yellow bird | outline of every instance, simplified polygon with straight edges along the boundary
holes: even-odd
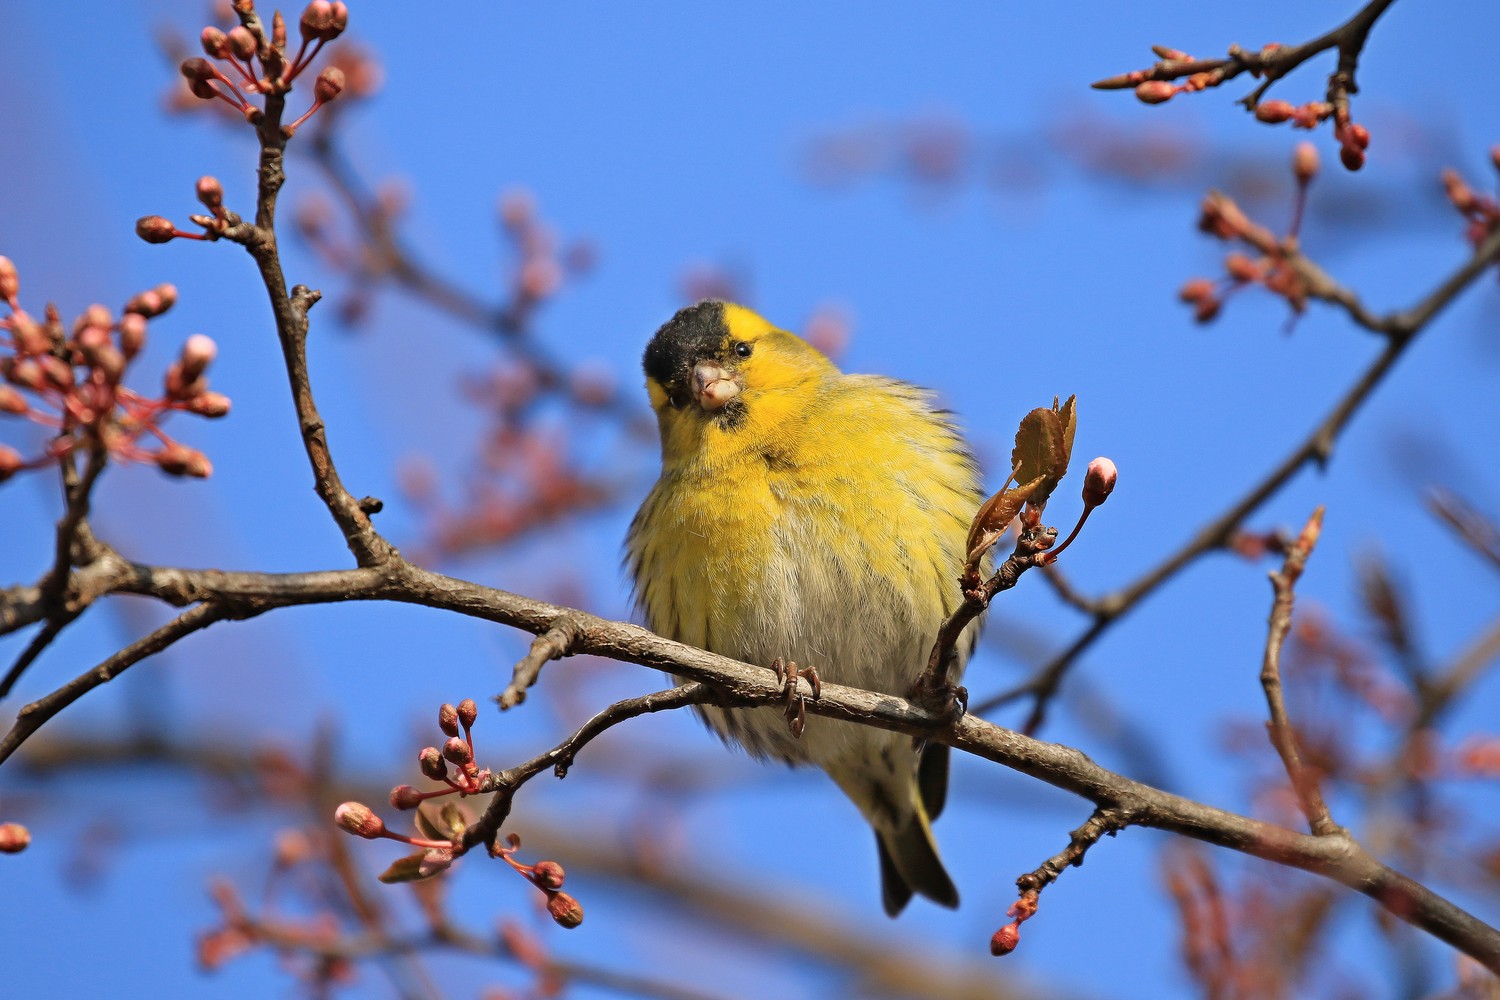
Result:
[[[779,658],[814,667],[821,680],[904,696],[925,664],[939,624],[959,602],[958,578],[969,524],[983,499],[974,462],[953,423],[924,390],[887,378],[843,373],[817,349],[739,305],[709,300],[681,310],[655,334],[643,355],[647,389],[660,426],[662,474],[633,521],[626,546],[637,602],[650,628],[664,636],[751,663],[770,665]],[[959,896],[939,857],[930,826],[946,797],[948,747],[931,743],[918,759],[910,737],[830,719],[812,718],[798,738],[778,708],[702,709],[711,729],[757,757],[818,766],[833,779],[876,831],[885,911],[896,916],[915,893],[954,908]],[[977,621],[959,642],[960,667],[977,639]]]

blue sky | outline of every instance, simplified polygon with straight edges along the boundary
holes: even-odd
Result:
[[[1086,89],[1089,80],[1147,64],[1151,42],[1202,53],[1312,37],[1353,12],[1354,3],[994,5],[784,4],[443,5],[440,16],[402,4],[353,3],[351,32],[385,67],[380,94],[348,114],[345,146],[369,181],[399,177],[411,193],[406,234],[429,262],[468,288],[493,297],[504,265],[493,210],[500,192],[524,186],[559,233],[597,246],[599,265],[542,312],[537,333],[555,354],[604,368],[633,388],[642,344],[681,302],[684,269],[713,264],[747,275],[752,306],[792,329],[829,303],[850,315],[855,335],[841,363],[934,387],[963,420],[981,454],[1003,455],[1018,416],[1058,395],[1079,394],[1078,457],[1107,454],[1121,466],[1120,489],[1064,560],[1072,579],[1094,592],[1127,582],[1263,474],[1308,431],[1379,347],[1332,310],[1315,307],[1286,335],[1284,307],[1251,290],[1209,328],[1194,327],[1174,291],[1188,276],[1216,273],[1221,249],[1193,230],[1203,189],[1281,187],[1297,133],[1259,125],[1231,104],[1240,86],[1155,108]],[[254,154],[249,138],[159,110],[174,73],[153,44],[161,25],[194,37],[204,12],[192,3],[21,5],[9,18],[5,145],[0,172],[0,250],[19,264],[27,306],[55,299],[67,315],[171,279],[182,303],[160,322],[143,372],[161,368],[188,333],[209,332],[221,346],[213,380],[236,404],[227,421],[175,425],[217,465],[211,483],[170,482],[147,468],[112,469],[101,486],[99,528],[132,556],[155,563],[281,570],[343,566],[348,554],[308,486],[262,292],[238,248],[184,243],[146,247],[130,231],[140,214],[187,215],[198,175],[218,175],[231,205],[249,205]],[[59,724],[101,728],[144,716],[192,737],[219,732],[304,742],[317,719],[340,717],[345,761],[392,783],[407,780],[414,722],[440,701],[498,691],[520,639],[482,625],[400,607],[299,610],[214,630],[90,697]],[[247,960],[204,982],[191,966],[191,934],[212,921],[202,886],[211,871],[258,880],[257,821],[194,816],[191,784],[72,787],[80,805],[35,815],[33,850],[0,866],[0,898],[28,900],[0,915],[0,964],[56,991],[258,996],[289,991],[269,960]],[[1497,421],[1494,282],[1482,281],[1424,336],[1346,436],[1325,476],[1304,474],[1253,523],[1298,524],[1317,503],[1329,506],[1326,536],[1299,594],[1355,622],[1355,556],[1377,548],[1399,560],[1432,656],[1452,655],[1496,614],[1497,582],[1417,507],[1429,482],[1446,481],[1500,511],[1500,482],[1478,448]],[[1488,190],[1500,102],[1491,52],[1500,10],[1482,3],[1428,7],[1397,3],[1376,28],[1361,69],[1356,114],[1375,133],[1368,169],[1353,177],[1335,169],[1328,135],[1303,247],[1381,310],[1410,304],[1464,258],[1457,217],[1443,207],[1435,171],[1452,164]],[[423,524],[397,488],[401,464],[418,455],[457,482],[484,429],[456,381],[493,365],[493,346],[461,325],[390,293],[357,332],[332,321],[345,284],[288,234],[284,249],[291,278],[326,289],[310,347],[314,381],[345,482],[388,501],[379,524],[401,545],[419,543]],[[1225,723],[1259,719],[1258,666],[1269,597],[1262,567],[1215,556],[1176,579],[1089,653],[1075,678],[1160,742],[1174,791],[1248,809],[1245,759],[1222,748]],[[748,878],[779,872],[788,816],[820,854],[791,880],[881,927],[869,834],[819,775],[769,775],[724,753],[686,718],[638,722],[642,744],[727,768],[735,789],[691,806],[684,820],[694,859]],[[1130,830],[1049,891],[1018,952],[994,970],[1100,996],[1186,995],[1170,915],[1156,897],[1158,835]],[[1061,848],[1087,804],[962,760],[939,838],[966,900],[957,915],[917,906],[899,926],[977,956],[1013,894],[1012,880]],[[616,553],[634,503],[655,474],[649,449],[594,457],[629,484],[625,503],[538,541],[442,567],[494,585],[565,594],[604,616],[630,614]],[[973,137],[953,184],[931,189],[882,173],[827,187],[808,180],[806,151],[823,136],[943,121]],[[988,649],[968,674],[977,698],[1021,676],[1003,635],[1027,634],[1049,651],[1065,645],[1081,624],[1036,580],[997,604]],[[40,574],[56,509],[53,484],[35,476],[0,487],[0,574],[7,584]],[[73,629],[23,684],[22,698],[42,694],[160,619],[160,609],[128,602]],[[581,887],[590,922],[555,947],[643,968],[666,960],[662,945],[634,934],[629,899]],[[97,808],[127,831],[109,874],[86,893],[58,888],[77,834]],[[734,950],[726,995],[818,996],[818,976]],[[558,716],[527,710],[480,722],[504,766],[559,736]],[[527,902],[517,886],[472,864],[458,893],[477,921]],[[572,779],[535,790],[537,808],[589,817],[623,802]],[[1356,901],[1342,924],[1349,976],[1382,988],[1370,942],[1368,909]],[[1043,734],[1128,771],[1132,763],[1066,711]],[[1166,176],[1122,177],[1127,149],[1179,142],[1187,166]],[[1451,725],[1458,735],[1494,727],[1500,684],[1492,677]],[[1321,95],[1326,56],[1276,89],[1297,103]],[[293,206],[322,183],[294,158],[284,204]],[[622,669],[591,694],[644,690],[657,676]],[[1113,150],[1114,172],[1081,166],[1078,139]],[[1289,204],[1275,193],[1255,205],[1277,226]],[[454,983],[483,983],[485,970],[461,965]],[[1495,898],[1459,897],[1493,916]],[[162,840],[155,811],[178,817]]]

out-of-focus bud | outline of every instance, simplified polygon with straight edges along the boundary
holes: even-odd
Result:
[[[0,413],[15,415],[21,415],[29,412],[29,406],[24,398],[17,390],[6,385],[0,385]]]
[[[179,70],[186,79],[193,94],[201,99],[210,100],[217,98],[219,93],[212,83],[217,77],[217,73],[212,64],[202,57],[194,57],[183,62]]]
[[[1370,137],[1368,129],[1360,123],[1350,123],[1345,130],[1348,140],[1355,146],[1361,150],[1365,150],[1369,147]]]
[[[1189,280],[1179,289],[1178,296],[1180,300],[1186,303],[1193,304],[1213,296],[1215,289],[1215,283],[1210,279],[1201,277]]]
[[[126,358],[133,358],[143,347],[146,339],[147,323],[144,315],[131,311],[123,315],[118,325],[120,348]]]
[[[100,304],[92,304],[75,321],[73,329],[76,337],[84,328],[93,327],[106,329],[112,326],[113,318],[108,308]]]
[[[188,411],[206,418],[218,418],[227,415],[231,408],[231,400],[224,394],[211,391],[203,391],[185,401],[185,407]]]
[[[444,734],[450,737],[457,737],[459,733],[459,719],[457,709],[451,704],[445,703],[440,706],[439,715],[439,725]]]
[[[547,906],[549,914],[556,923],[565,928],[571,929],[579,926],[583,921],[584,916],[582,907],[574,897],[564,892],[555,892],[549,895]]]
[[[23,465],[23,460],[20,454],[14,449],[6,445],[0,444],[0,483],[9,478],[17,472]]]
[[[535,217],[536,209],[535,200],[529,191],[521,188],[515,188],[502,193],[499,203],[499,213],[502,224],[509,230],[519,230],[529,225]]]
[[[1207,323],[1216,318],[1222,307],[1222,300],[1214,296],[1209,296],[1198,301],[1194,313],[1194,320],[1199,323]]]
[[[196,186],[196,195],[201,204],[212,210],[216,210],[223,206],[223,191],[220,182],[214,177],[205,175],[198,180]]]
[[[1167,81],[1145,81],[1137,86],[1134,92],[1136,97],[1144,103],[1153,105],[1162,103],[1170,99],[1178,90],[1177,86]]]
[[[1244,254],[1235,252],[1226,256],[1225,261],[1226,272],[1237,282],[1252,282],[1258,280],[1261,275],[1261,267]]]
[[[1478,208],[1478,201],[1473,191],[1453,168],[1445,168],[1442,173],[1442,182],[1447,196],[1450,201],[1459,212],[1465,215],[1473,214]]]
[[[334,100],[343,90],[345,86],[345,76],[342,70],[335,66],[328,66],[319,73],[315,81],[314,90],[315,99],[320,103],[324,103]]]
[[[1269,100],[1260,102],[1254,109],[1255,117],[1262,122],[1274,124],[1284,122],[1292,118],[1296,111],[1296,107],[1289,102],[1282,100]]]
[[[441,752],[435,747],[426,747],[419,753],[419,766],[424,776],[437,781],[443,781],[447,775],[447,768]]]
[[[1322,120],[1324,105],[1316,103],[1309,103],[1296,108],[1291,120],[1294,128],[1309,130],[1315,127]]]
[[[401,785],[393,788],[390,793],[389,800],[392,807],[399,810],[408,810],[416,808],[423,800],[423,795],[418,789],[409,785]]]
[[[9,303],[13,303],[18,299],[19,287],[18,272],[12,260],[4,256],[0,256],[0,298]]]
[[[529,299],[536,300],[543,299],[555,293],[561,283],[561,271],[556,261],[549,258],[537,258],[526,261],[522,266],[519,284],[522,295]]]
[[[326,35],[326,39],[331,40],[343,32],[347,27],[349,15],[347,5],[341,0],[336,0],[331,4],[332,10],[332,19],[329,31]]]
[[[441,755],[448,761],[459,767],[472,763],[473,757],[472,752],[467,744],[462,738],[452,737],[445,742]]]
[[[1353,145],[1345,144],[1340,151],[1340,160],[1344,167],[1351,171],[1357,171],[1362,168],[1365,162],[1366,156],[1363,150]]]
[[[175,442],[162,446],[155,456],[156,463],[163,472],[169,475],[197,478],[206,478],[211,475],[212,469],[211,463],[203,453]]]
[[[1299,142],[1294,152],[1293,161],[1294,175],[1299,184],[1306,185],[1316,176],[1319,168],[1319,155],[1315,146],[1310,141]]]
[[[991,954],[998,957],[1009,954],[1017,947],[1019,940],[1019,923],[1013,922],[1000,927],[992,937],[990,944]]]
[[[554,891],[561,888],[565,880],[565,872],[563,866],[554,861],[545,860],[536,863],[533,867],[533,872],[537,885],[544,889]]]
[[[72,388],[75,383],[73,367],[69,364],[56,356],[51,354],[43,354],[36,359],[45,377],[47,383],[57,389],[64,391]]]
[[[11,333],[17,352],[22,355],[38,355],[51,351],[53,344],[49,331],[23,310],[15,310],[10,319]]]
[[[203,49],[208,56],[214,58],[227,58],[230,52],[227,33],[214,26],[207,26],[201,31],[200,40]]]
[[[216,356],[217,346],[213,339],[203,334],[195,334],[188,337],[183,346],[180,357],[181,375],[183,383],[191,383],[199,379]]]
[[[368,839],[377,839],[385,833],[384,822],[368,807],[361,803],[350,801],[342,803],[336,810],[334,819],[337,826],[349,833]]]
[[[478,711],[476,702],[470,698],[462,699],[457,708],[458,720],[465,729],[471,728],[476,720]]]
[[[294,866],[310,859],[315,853],[313,843],[305,831],[295,828],[288,828],[278,832],[274,839],[274,859],[277,866],[284,869]]]
[[[242,25],[234,28],[228,33],[227,39],[230,51],[236,58],[247,61],[254,57],[258,50],[258,43],[253,33]]]
[[[272,24],[271,43],[275,49],[285,50],[287,42],[287,29],[285,19],[278,9],[273,14]]]
[[[0,824],[0,853],[8,853],[12,854],[21,852],[29,845],[31,838],[29,831],[23,824],[13,823]]]
[[[169,220],[160,216],[145,216],[137,220],[136,227],[137,235],[146,242],[159,244],[172,240],[176,235],[176,228]]]
[[[1082,492],[1082,499],[1086,506],[1095,507],[1103,504],[1113,490],[1117,480],[1117,469],[1114,463],[1106,457],[1098,457],[1091,461],[1087,467]]]

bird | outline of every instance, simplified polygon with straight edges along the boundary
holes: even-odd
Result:
[[[625,549],[636,605],[648,628],[666,637],[759,666],[803,663],[816,671],[815,679],[905,697],[927,661],[939,625],[963,600],[958,584],[970,522],[983,499],[976,464],[952,418],[925,389],[884,377],[845,373],[808,342],[740,305],[710,298],[680,310],[652,336],[642,358],[646,387],[661,436],[662,472],[631,523]],[[778,707],[734,708],[698,706],[698,713],[719,737],[758,758],[821,768],[853,803],[875,832],[884,911],[895,918],[916,893],[946,907],[958,907],[959,894],[939,855],[931,827],[947,795],[948,747],[933,741],[917,752],[911,737],[840,720],[813,718],[799,736]],[[978,637],[977,620],[959,637],[954,684]]]

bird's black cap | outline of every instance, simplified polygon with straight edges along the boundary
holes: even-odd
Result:
[[[645,374],[664,387],[677,383],[685,385],[693,365],[699,360],[718,357],[726,335],[725,304],[718,300],[706,300],[680,310],[659,329],[646,348],[643,360]]]

